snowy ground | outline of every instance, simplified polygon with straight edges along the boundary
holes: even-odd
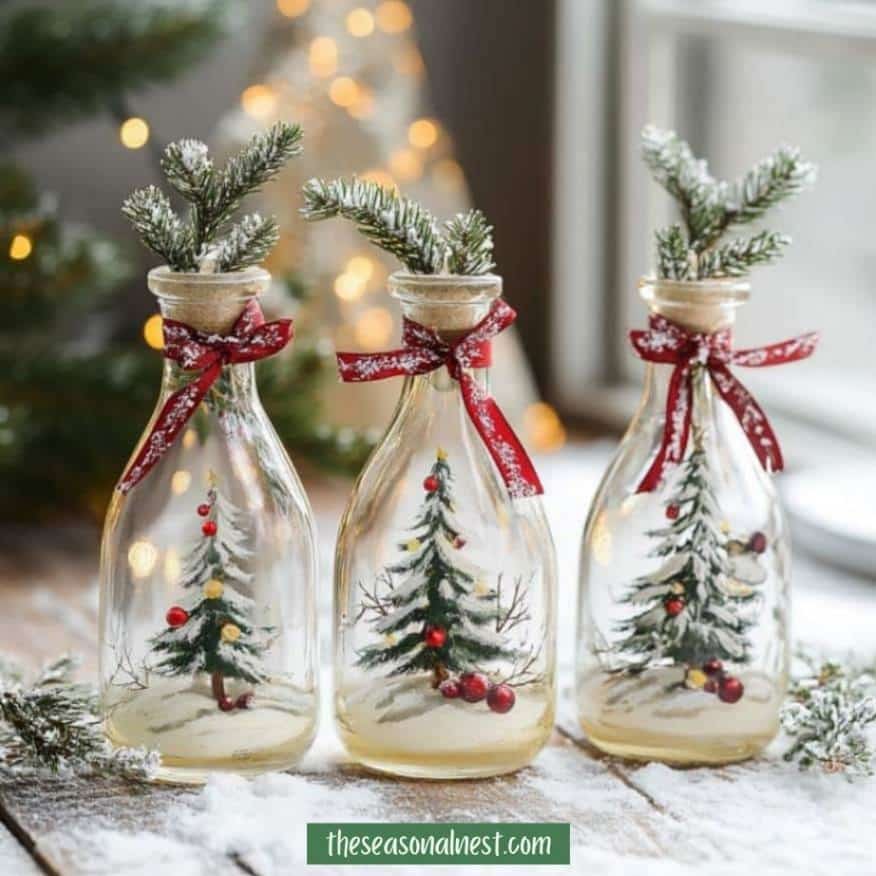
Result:
[[[171,872],[176,876],[207,872],[197,847],[232,854],[259,876],[304,873],[307,821],[380,821],[413,820],[441,820],[501,822],[522,811],[526,820],[569,821],[573,824],[572,867],[544,869],[591,874],[739,874],[745,870],[770,874],[872,874],[876,868],[876,779],[849,782],[839,775],[804,774],[780,761],[776,744],[766,758],[723,769],[674,769],[657,764],[635,768],[592,759],[584,750],[564,741],[546,748],[533,765],[513,778],[435,787],[435,807],[412,808],[410,784],[343,774],[345,760],[328,713],[332,697],[323,697],[326,710],[315,744],[295,774],[276,774],[249,780],[227,775],[215,777],[200,793],[170,807],[162,830],[126,834],[112,829],[84,831],[74,839],[84,857],[107,862],[93,873],[128,874]],[[836,653],[854,650],[859,658],[873,658],[876,647],[872,618],[876,615],[876,585],[815,566],[801,557],[795,562],[794,625],[797,638]],[[559,456],[543,466],[551,519],[560,556],[562,606],[573,605],[578,544],[589,499],[605,460],[605,448]],[[560,617],[561,726],[574,729],[575,721],[569,701],[574,613],[569,609]],[[322,521],[321,530],[326,548],[333,538],[334,521]],[[328,639],[327,611],[322,611],[322,630]],[[85,855],[89,847],[101,850],[98,856]],[[478,872],[472,867],[452,870],[459,873]],[[491,867],[489,874],[516,870]],[[428,873],[451,872],[431,866]]]

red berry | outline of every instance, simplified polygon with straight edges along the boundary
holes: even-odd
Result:
[[[185,624],[189,618],[189,613],[183,608],[179,606],[173,606],[166,612],[166,621],[168,625],[173,628],[178,628]]]
[[[447,636],[447,632],[442,626],[430,626],[425,627],[423,638],[427,646],[434,649],[440,648],[445,644]]]
[[[454,538],[453,543],[453,548],[460,549],[466,545],[466,539],[459,535]]]
[[[428,492],[434,492],[438,489],[439,485],[438,479],[435,476],[431,475],[426,477],[423,483],[423,488]]]
[[[450,699],[454,699],[459,697],[461,693],[460,684],[455,680],[451,679],[447,679],[439,685],[439,690],[444,697]]]
[[[254,693],[250,691],[238,696],[235,702],[236,708],[247,709],[251,707],[254,700]]]
[[[707,675],[712,676],[721,674],[723,671],[723,664],[718,658],[712,658],[703,664],[702,669]]]
[[[473,672],[464,674],[460,677],[459,682],[461,697],[467,702],[474,703],[483,700],[486,696],[490,686],[487,678],[481,673]]]
[[[222,696],[218,701],[218,708],[223,711],[227,712],[233,710],[235,706],[234,702],[227,696]]]
[[[516,697],[514,690],[508,684],[499,684],[491,687],[487,695],[487,704],[492,711],[502,714],[507,713],[515,705]]]
[[[197,508],[197,512],[199,516],[204,517],[208,516],[210,512],[211,508],[210,504],[202,503]]]
[[[748,544],[748,549],[754,553],[761,554],[767,549],[767,539],[764,533],[760,532],[756,532],[751,535]]]
[[[215,521],[209,520],[204,522],[202,526],[202,533],[206,536],[215,536],[218,527]]]
[[[718,689],[718,683],[715,679],[711,678],[704,683],[703,690],[709,693],[715,693]]]
[[[732,676],[726,676],[720,680],[718,687],[718,696],[723,702],[730,703],[736,703],[742,696],[745,688],[739,679]]]
[[[680,509],[678,505],[673,504],[666,507],[665,514],[668,519],[673,520],[677,519],[680,513]]]
[[[671,597],[664,601],[664,608],[667,614],[671,617],[676,617],[685,609],[685,601],[678,597]]]

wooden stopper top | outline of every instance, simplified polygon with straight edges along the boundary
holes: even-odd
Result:
[[[427,327],[443,333],[459,333],[472,328],[486,316],[493,301],[502,294],[502,277],[495,275],[414,274],[405,272],[394,272],[388,279],[390,293],[401,302],[405,316]]]
[[[159,298],[162,315],[207,333],[228,334],[247,303],[267,289],[271,280],[270,274],[262,268],[254,267],[240,271],[225,273],[192,273],[172,271],[168,266],[162,266],[149,271],[147,280],[149,289]]]
[[[652,311],[694,332],[711,333],[730,326],[735,322],[736,310],[750,297],[750,283],[738,278],[719,278],[691,281],[664,280],[645,276],[639,282],[639,294]]]

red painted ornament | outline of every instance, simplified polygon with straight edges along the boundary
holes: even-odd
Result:
[[[183,608],[179,606],[171,606],[166,613],[166,621],[168,625],[173,628],[177,628],[182,626],[189,620],[189,613]]]
[[[671,617],[676,617],[685,609],[685,601],[678,597],[671,597],[664,601],[664,608],[667,614]]]
[[[487,703],[490,709],[497,713],[504,714],[512,709],[516,701],[516,695],[512,687],[506,684],[499,684],[491,687],[487,695]]]
[[[235,702],[236,708],[247,709],[251,707],[255,697],[253,692],[249,691],[238,696]]]
[[[426,626],[423,637],[427,646],[434,649],[441,648],[445,644],[447,637],[447,632],[442,626]]]
[[[754,553],[761,554],[767,549],[767,539],[764,533],[760,532],[756,532],[751,535],[748,544],[748,549]]]
[[[738,678],[731,676],[726,676],[720,680],[718,687],[718,696],[723,702],[730,703],[735,703],[743,696],[744,688],[743,684]]]
[[[466,545],[466,539],[461,536],[457,535],[454,539],[452,543],[454,548],[460,549]]]
[[[718,682],[714,678],[710,678],[705,682],[703,686],[703,690],[709,693],[713,693],[717,692],[718,688]]]
[[[219,699],[217,703],[220,710],[226,712],[230,711],[234,709],[235,705],[229,696],[224,696]]]
[[[673,504],[666,507],[665,513],[666,517],[671,520],[677,519],[680,513],[680,509],[678,505]]]
[[[423,482],[423,488],[428,492],[434,492],[438,489],[439,483],[438,479],[434,476],[430,475],[425,478]]]
[[[490,686],[488,679],[481,672],[464,673],[459,679],[460,693],[462,698],[467,702],[474,703],[483,700],[487,695],[488,690]]]
[[[206,536],[212,537],[216,535],[218,527],[216,521],[209,520],[204,522],[202,526],[202,533]]]
[[[197,508],[197,512],[199,516],[204,517],[208,516],[210,512],[211,508],[210,504],[202,503]]]
[[[710,676],[718,675],[723,672],[723,664],[718,658],[712,658],[703,664],[702,668],[705,673]]]
[[[439,685],[439,690],[444,697],[450,699],[454,699],[459,697],[461,693],[460,684],[455,680],[451,679],[447,679]]]

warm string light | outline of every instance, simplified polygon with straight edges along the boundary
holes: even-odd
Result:
[[[523,420],[527,438],[527,443],[535,450],[541,452],[552,452],[561,448],[566,443],[566,431],[554,408],[545,402],[537,402],[528,406],[525,411]]]
[[[154,314],[147,319],[143,327],[143,336],[147,344],[152,348],[158,350],[163,349],[163,322],[160,314]]]
[[[264,119],[272,115],[276,109],[277,99],[275,91],[266,84],[258,83],[246,88],[241,95],[241,106],[247,114],[256,119]]]
[[[295,18],[300,16],[307,12],[311,4],[311,0],[277,0],[276,5],[279,12],[286,17],[291,18]]]
[[[392,336],[394,325],[392,314],[384,307],[373,307],[362,312],[355,323],[354,330],[356,341],[367,350],[376,350],[385,346],[390,340]]]
[[[433,146],[437,142],[440,130],[438,125],[434,120],[423,118],[411,123],[408,129],[408,140],[411,146],[421,149],[427,149]]]
[[[329,88],[329,99],[338,106],[345,108],[349,108],[355,104],[359,95],[359,85],[351,78],[346,76],[342,76],[335,79],[331,84]]]
[[[336,72],[338,63],[338,50],[336,42],[329,37],[317,37],[310,43],[309,52],[309,64],[311,72],[314,76],[324,78],[332,75]]]
[[[178,470],[172,475],[171,482],[171,490],[176,495],[182,495],[189,489],[192,479],[191,473],[186,470]]]
[[[375,28],[375,23],[373,14],[367,9],[362,7],[357,7],[350,11],[346,18],[346,28],[351,35],[358,38],[366,37],[372,34]]]
[[[400,33],[410,28],[413,22],[413,16],[408,5],[400,0],[385,0],[376,7],[376,19],[378,27],[385,33],[393,34]]]
[[[346,272],[337,276],[334,282],[334,291],[336,296],[343,301],[350,302],[356,301],[364,294],[366,284],[358,277],[348,272]]]
[[[10,243],[8,254],[10,259],[18,261],[23,260],[29,257],[33,248],[32,241],[27,235],[19,233],[14,235]]]
[[[458,191],[463,187],[465,179],[461,165],[453,159],[445,158],[435,162],[432,166],[431,171],[432,178],[435,184],[446,191]]]
[[[123,146],[132,150],[141,148],[148,142],[150,131],[148,124],[145,120],[139,117],[132,117],[125,120],[121,125],[119,129],[119,137]]]
[[[357,97],[354,103],[346,108],[351,117],[358,119],[366,118],[373,114],[375,101],[373,92],[369,88],[359,85]]]
[[[395,70],[400,74],[415,77],[421,76],[425,71],[425,67],[422,56],[416,46],[412,43],[408,43],[393,55],[392,63]]]
[[[158,551],[154,544],[145,540],[134,542],[130,547],[128,553],[128,561],[134,577],[141,578],[145,578],[151,574],[156,564],[158,557]]]
[[[184,434],[182,443],[184,449],[192,449],[197,443],[197,434],[195,430],[190,428]]]
[[[422,175],[423,169],[423,163],[419,155],[411,149],[407,148],[400,148],[391,153],[389,160],[389,166],[391,171],[396,177],[402,181],[410,181],[418,179]]]

